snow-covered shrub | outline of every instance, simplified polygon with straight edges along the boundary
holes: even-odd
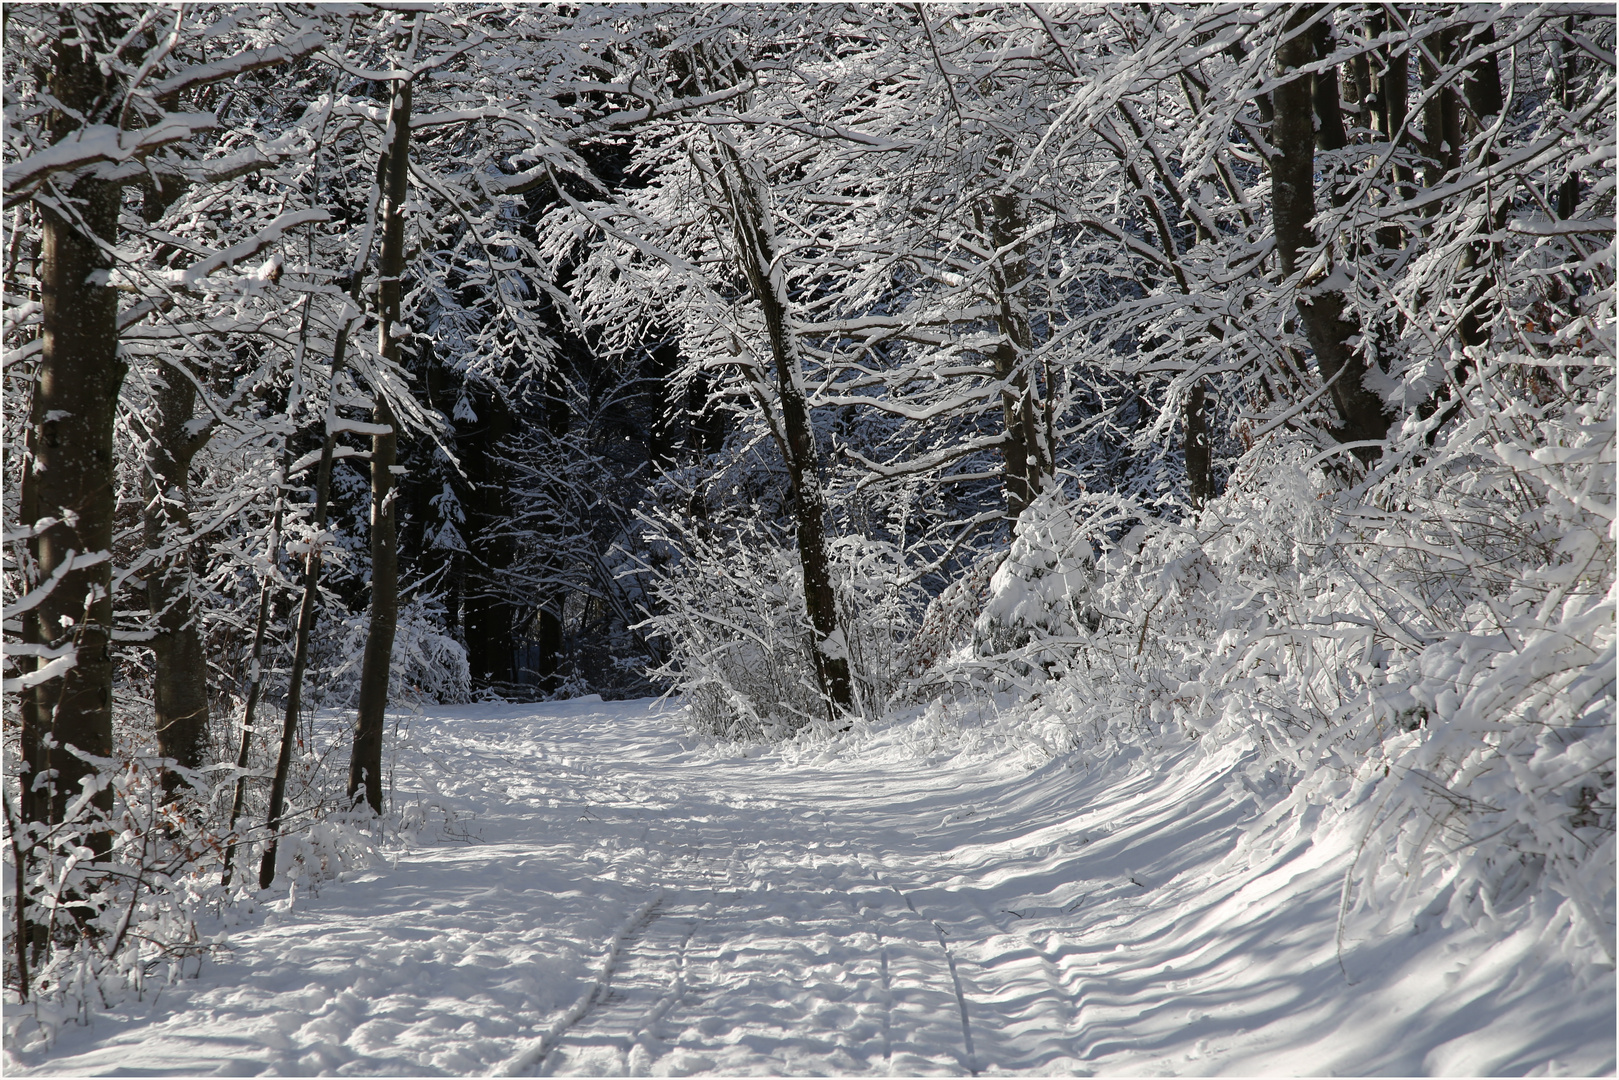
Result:
[[[1010,546],[999,555],[987,555],[929,604],[920,629],[901,654],[898,669],[905,675],[894,704],[1015,689],[1024,694],[1042,694],[1096,649],[1108,647],[1104,624],[1111,617],[1099,606],[1097,545],[1144,511],[1129,501],[1112,497],[1074,499],[1055,489],[1042,494],[1019,516]]]
[[[810,648],[811,630],[804,604],[797,554],[755,528],[728,542],[704,537],[692,530],[679,537],[680,556],[654,577],[651,590],[660,610],[646,625],[649,631],[667,644],[670,658],[658,675],[671,679],[686,701],[692,723],[699,732],[729,739],[782,738],[827,715],[818,690]]]
[[[1019,517],[1009,552],[990,578],[987,600],[973,626],[974,650],[983,657],[1015,656],[1012,668],[1022,674],[1035,670],[1048,673],[1072,651],[1062,647],[1096,628],[1098,619],[1090,600],[1096,556],[1087,537],[1098,522],[1081,519],[1082,510],[1070,502],[1058,489],[1041,494]]]
[[[931,684],[924,676],[970,637],[971,631],[988,597],[990,582],[1004,556],[992,554],[981,558],[929,602],[917,631],[905,644],[896,663],[896,677],[902,680],[899,703],[911,703],[925,696]]]
[[[23,823],[17,802],[16,743],[7,746],[4,869],[5,983],[9,993],[5,1031],[6,1046],[20,1049],[47,1046],[63,1023],[78,1022],[132,994],[195,973],[223,945],[223,929],[265,899],[257,889],[259,862],[269,835],[265,827],[267,795],[280,735],[280,709],[261,705],[245,771],[225,763],[180,772],[187,785],[165,791],[162,774],[177,767],[151,752],[152,705],[121,683],[114,703],[115,755],[95,762],[93,789],[69,801],[61,823]],[[306,890],[345,870],[372,865],[378,860],[376,820],[369,810],[350,811],[344,767],[353,725],[347,717],[319,713],[297,725],[278,847],[276,890]],[[239,775],[247,776],[243,809],[232,830],[231,808]],[[19,899],[32,946],[19,953],[17,935]],[[90,800],[91,793],[111,790],[111,811],[104,814]],[[221,721],[239,732],[240,712]],[[229,852],[233,866],[229,883],[222,872]]]
[[[644,566],[646,586],[659,611],[643,625],[667,645],[669,659],[656,674],[671,681],[687,703],[692,722],[700,732],[728,739],[780,739],[830,718],[816,680],[811,650],[812,630],[804,604],[801,563],[797,551],[759,525],[744,522],[721,534],[666,515],[642,519],[653,528],[667,557],[660,567]],[[914,631],[915,587],[901,586],[901,555],[891,544],[845,536],[830,544],[839,613],[858,709],[864,715],[878,715],[895,684],[902,644]]]
[[[252,905],[262,839],[262,813],[242,819],[232,884],[222,883],[222,861],[232,841],[227,819],[235,777],[224,769],[184,773],[190,785],[168,793],[163,786],[163,769],[174,763],[125,748],[117,759],[104,759],[57,824],[22,823],[8,785],[4,899],[6,984],[19,1003],[8,1005],[5,1027],[6,1047],[24,1051],[50,1045],[63,1023],[86,1022],[91,1015],[153,985],[196,974],[201,963],[225,946],[220,915],[237,905]],[[378,858],[369,815],[338,811],[341,777],[295,768],[278,861],[280,882],[305,887],[347,869],[374,864]],[[104,815],[91,800],[96,791],[112,790],[112,811]],[[22,941],[15,932],[20,921],[29,928]]]
[[[918,586],[909,583],[903,552],[891,543],[860,536],[844,536],[831,541],[832,570],[838,598],[840,624],[846,639],[858,711],[867,717],[879,716],[904,676],[905,645],[916,636],[917,612],[922,608],[923,594]]]
[[[443,613],[436,597],[417,595],[400,605],[389,675],[389,704],[460,703],[470,700],[472,682],[466,648],[442,630]],[[325,707],[351,706],[358,700],[361,666],[370,620],[364,611],[334,619],[329,630],[312,643],[312,671],[319,673],[316,699]]]
[[[1019,567],[998,573],[981,627],[1018,612],[1031,644],[989,656],[956,655],[946,666],[962,684],[988,691],[1020,685],[1014,659],[1036,656],[1052,680],[1023,680],[1024,703],[1012,707],[1043,745],[1060,726],[1086,747],[1200,738],[1210,749],[1235,743],[1252,748],[1255,790],[1282,779],[1289,801],[1267,819],[1282,824],[1311,805],[1329,805],[1358,830],[1358,857],[1345,883],[1344,917],[1368,903],[1387,918],[1431,908],[1470,920],[1490,920],[1533,900],[1577,963],[1612,963],[1615,909],[1614,786],[1614,395],[1611,359],[1513,357],[1480,363],[1463,399],[1467,413],[1429,446],[1427,425],[1412,421],[1365,481],[1351,486],[1322,468],[1317,448],[1301,440],[1266,440],[1238,466],[1225,495],[1183,522],[1150,521],[1100,557],[1087,596],[1101,620],[1090,634],[1050,617],[1064,610],[1044,586],[1078,545],[1055,529],[1020,531]]]

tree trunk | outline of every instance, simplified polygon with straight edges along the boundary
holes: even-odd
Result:
[[[551,696],[561,689],[565,632],[566,586],[562,584],[563,566],[563,546],[566,542],[565,514],[548,515],[535,531],[545,556],[541,569],[546,580],[538,592],[533,642],[538,654],[535,666],[540,694]],[[546,436],[554,444],[567,437],[572,419],[567,386],[560,369],[560,356],[547,375],[543,414]],[[546,484],[545,493],[548,502],[559,509],[565,505],[567,494],[561,483]]]
[[[249,760],[258,702],[261,694],[263,645],[266,635],[273,574],[267,572],[262,584],[256,619],[249,673],[250,683],[244,713],[236,763],[237,772],[227,832],[230,837],[223,863],[221,886],[230,887],[238,841],[234,834],[245,803],[246,779],[245,771]],[[271,563],[275,563],[275,553],[279,546],[279,532],[281,508],[278,503],[271,547]]]
[[[731,146],[719,144],[722,161],[718,174],[725,189],[741,267],[763,311],[777,378],[788,471],[794,496],[794,517],[807,609],[814,637],[811,650],[820,690],[832,718],[853,709],[853,693],[846,642],[839,627],[826,536],[826,509],[814,434],[802,382],[801,364],[792,330],[787,326],[786,300],[767,203],[756,182]]]
[[[193,593],[194,582],[188,544],[177,548],[171,544],[189,533],[189,473],[192,460],[208,436],[191,432],[196,387],[185,373],[168,366],[160,372],[147,424],[146,472],[143,481],[145,543],[149,550],[166,549],[147,577],[147,599],[158,626],[152,645],[155,667],[154,704],[159,753],[185,769],[200,769],[205,763],[209,716],[207,666]],[[179,772],[164,770],[163,787],[171,792],[185,783]]]
[[[1378,134],[1398,147],[1405,145],[1407,140],[1400,133],[1407,120],[1409,89],[1409,52],[1380,47],[1375,54],[1376,69],[1371,72],[1371,92],[1370,127]],[[1413,176],[1409,166],[1397,163],[1392,167],[1397,197],[1410,198],[1414,193],[1411,187]],[[1403,247],[1404,232],[1398,225],[1382,226],[1377,233],[1379,246],[1391,250]],[[1381,10],[1368,12],[1368,28],[1374,36],[1383,34],[1387,27],[1387,14]]]
[[[1274,90],[1275,117],[1271,140],[1277,151],[1272,161],[1273,219],[1279,258],[1285,279],[1298,275],[1298,252],[1316,247],[1317,239],[1309,224],[1316,211],[1314,184],[1316,132],[1315,98],[1318,83],[1330,82],[1336,100],[1336,74],[1324,73],[1320,78],[1291,74],[1316,60],[1316,34],[1300,31],[1317,10],[1317,4],[1290,8],[1274,58],[1274,76],[1285,81]],[[1383,440],[1393,419],[1379,397],[1364,386],[1365,360],[1349,343],[1360,330],[1345,314],[1347,303],[1340,290],[1320,287],[1318,283],[1331,276],[1330,247],[1325,272],[1297,282],[1296,308],[1342,424],[1331,432],[1341,443]],[[1362,446],[1353,451],[1365,461],[1378,457],[1378,448]]]
[[[305,560],[303,591],[276,767],[273,775],[266,822],[269,838],[260,863],[259,888],[268,888],[274,881],[278,836],[301,703],[301,691],[318,600],[318,590],[323,558],[323,535],[328,517],[330,485],[337,438],[337,399],[340,377],[346,363],[346,345],[352,322],[346,322],[340,328],[334,343],[331,380],[325,432],[315,487],[314,539]],[[356,270],[350,285],[351,298],[357,301],[360,294],[360,273]]]
[[[1459,94],[1447,81],[1423,104],[1424,148],[1424,186],[1432,188],[1441,184],[1446,174],[1459,167],[1462,138]],[[1425,90],[1433,90],[1443,76],[1441,66],[1450,64],[1454,47],[1455,30],[1447,29],[1431,35],[1427,40],[1419,65]],[[1427,58],[1431,52],[1435,60]]]
[[[1017,300],[1017,292],[1027,276],[1026,265],[1014,247],[1024,228],[1024,217],[1014,195],[995,195],[990,197],[989,239],[998,252],[1006,252],[995,259],[992,271],[997,326],[1001,339],[990,356],[995,374],[1004,384],[1001,395],[1002,417],[1005,434],[1005,490],[1009,516],[1014,519],[1035,499],[1054,472],[1050,447],[1045,447],[1024,359],[1032,349],[1033,335],[1025,312]]]
[[[28,541],[34,588],[55,582],[47,595],[22,617],[23,647],[35,657],[36,671],[57,657],[72,658],[66,673],[26,688],[22,703],[20,803],[25,821],[56,823],[96,768],[72,751],[105,758],[112,754],[111,551],[115,505],[113,431],[119,393],[127,368],[118,355],[117,304],[107,249],[116,242],[121,189],[116,183],[90,177],[77,180],[67,194],[75,221],[44,200],[38,204],[43,223],[41,283],[43,338],[27,437],[28,463],[22,479],[20,510],[24,526],[55,518]],[[56,143],[86,122],[94,122],[109,86],[94,59],[64,35],[56,45],[49,89],[64,109],[53,112],[48,125]],[[94,806],[110,812],[110,788],[94,797]],[[106,851],[108,835],[97,833],[92,849]]]
[[[381,770],[382,744],[393,645],[397,626],[398,604],[397,518],[393,493],[393,469],[397,459],[396,421],[380,387],[375,387],[373,422],[380,430],[372,436],[370,540],[372,568],[369,630],[363,658],[357,719],[348,782],[348,795],[351,801],[362,787],[368,804],[376,814],[382,811]],[[380,359],[385,370],[399,366],[402,279],[405,269],[404,230],[409,171],[410,129],[413,83],[407,78],[396,84],[389,116],[391,142],[386,152],[382,248],[379,260],[378,314]]]
[[[561,663],[564,641],[564,624],[560,612],[563,599],[555,590],[542,598],[542,605],[537,616],[537,629],[536,644],[538,652],[537,674],[539,691],[548,696],[556,693],[561,687]]]
[[[1557,68],[1557,92],[1561,106],[1565,112],[1572,112],[1575,106],[1575,84],[1578,74],[1577,62],[1579,57],[1577,51],[1564,42],[1561,46],[1562,55]],[[1566,220],[1573,217],[1579,201],[1580,185],[1578,173],[1572,172],[1557,186],[1556,213],[1559,219]],[[1570,15],[1564,19],[1564,32],[1572,39],[1576,30],[1576,16]]]
[[[461,623],[474,688],[498,690],[515,682],[514,648],[518,617],[509,600],[510,589],[502,583],[503,571],[515,562],[517,554],[510,524],[511,514],[509,476],[500,456],[503,441],[514,431],[514,419],[505,404],[492,390],[485,399],[481,394],[474,398],[476,425],[456,438],[466,481],[464,536],[467,552],[463,559]]]
[[[144,540],[148,551],[163,552],[147,576],[147,600],[158,626],[153,641],[155,726],[160,756],[174,760],[182,769],[199,770],[205,763],[209,724],[208,668],[193,592],[194,584],[189,545],[176,549],[168,545],[190,532],[189,474],[192,462],[211,436],[213,426],[193,427],[196,388],[184,360],[177,357],[157,367],[156,389],[144,421],[146,436],[144,471],[142,478]],[[141,183],[143,221],[156,225],[187,185],[178,176],[150,170]],[[165,768],[162,778],[165,790],[171,793],[187,783],[179,772]],[[177,109],[179,100],[172,94],[158,99],[164,109]],[[161,262],[175,251],[165,244],[153,256]]]
[[[1207,416],[1209,404],[1203,382],[1199,381],[1192,387],[1187,396],[1184,414],[1184,453],[1188,478],[1188,495],[1194,508],[1201,509],[1215,496],[1212,463],[1212,449],[1208,433]]]

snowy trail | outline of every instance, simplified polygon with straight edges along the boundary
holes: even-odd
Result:
[[[48,1052],[8,1055],[8,1075],[313,1075],[1054,1074],[1602,1073],[1614,1069],[1614,977],[1577,988],[1549,957],[1552,946],[1523,933],[1492,944],[1466,928],[1350,926],[1341,969],[1334,936],[1340,882],[1352,842],[1325,824],[1281,855],[1252,864],[1230,856],[1255,808],[1226,777],[1233,759],[1190,750],[1159,770],[1107,771],[921,753],[891,727],[859,746],[747,756],[695,749],[670,715],[638,702],[445,709],[415,721],[395,769],[396,803],[423,826],[394,862],[325,882],[316,893],[280,894],[196,977],[63,1032]]]

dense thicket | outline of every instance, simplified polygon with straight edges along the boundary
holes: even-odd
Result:
[[[61,992],[70,969],[123,980],[192,949],[189,912],[228,899],[234,865],[258,856],[261,884],[340,861],[387,802],[387,710],[415,700],[679,690],[698,728],[728,738],[783,737],[924,705],[938,715],[990,701],[1012,737],[1057,751],[1191,739],[1245,747],[1260,797],[1358,813],[1367,839],[1343,903],[1443,901],[1468,918],[1549,902],[1573,957],[1613,955],[1614,17],[1583,6],[450,6],[34,6],[8,11],[5,155],[6,808],[10,841],[8,985],[18,993]]]

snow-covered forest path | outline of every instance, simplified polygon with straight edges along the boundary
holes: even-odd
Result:
[[[1339,888],[1352,842],[1326,824],[1263,861],[1231,856],[1256,810],[1219,756],[1190,750],[1165,767],[1084,771],[1078,760],[1040,765],[928,751],[914,723],[830,746],[744,755],[696,747],[669,713],[642,702],[448,708],[409,720],[392,781],[412,834],[390,846],[390,861],[269,901],[198,974],[62,1031],[50,1051],[9,1058],[10,1074],[995,1074],[1601,1073],[1613,1069],[1613,977],[1579,988],[1527,933],[1492,944],[1463,927],[1380,927],[1366,915],[1347,925],[1341,966],[1335,941]]]

